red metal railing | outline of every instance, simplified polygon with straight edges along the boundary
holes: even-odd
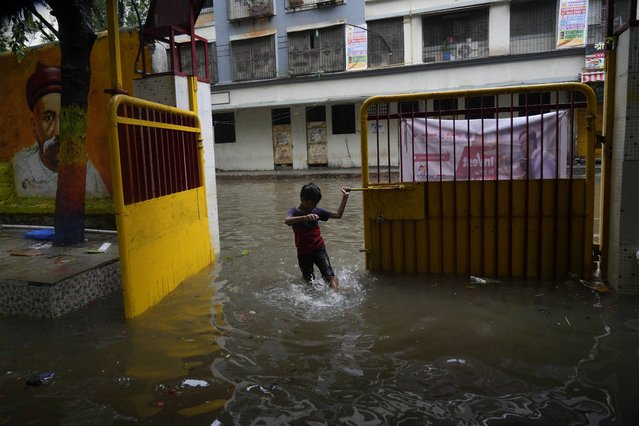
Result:
[[[121,104],[118,110],[118,116],[125,119],[118,123],[118,132],[124,204],[126,205],[176,193],[201,186],[198,156],[198,133],[194,131],[199,125],[194,117],[127,104]]]

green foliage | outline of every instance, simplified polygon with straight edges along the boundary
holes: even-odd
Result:
[[[137,27],[144,23],[148,11],[150,0],[118,0],[118,9],[119,27],[127,27],[132,26]],[[94,0],[92,12],[92,17],[94,28],[98,32],[107,30],[107,25],[106,0]]]
[[[25,1],[23,8],[1,22],[3,30],[0,31],[0,51],[11,50],[20,61],[24,56],[26,48],[31,44],[34,37],[39,36],[39,42],[57,41],[57,35],[54,31],[57,26],[55,22],[45,22],[41,19],[46,19],[47,13],[37,14],[32,13],[34,1]],[[150,0],[118,0],[119,27],[130,26],[138,27],[144,23],[148,11]],[[105,31],[107,26],[106,0],[94,0],[91,17],[93,26],[96,32]],[[46,3],[42,3],[49,12],[50,8]]]
[[[12,30],[3,33],[0,42],[0,46],[4,52],[4,50],[11,50],[16,56],[18,61],[21,61],[25,54],[25,50],[32,35],[37,32],[38,28],[34,21],[32,13],[27,10],[23,10],[23,11],[6,19],[8,26]]]

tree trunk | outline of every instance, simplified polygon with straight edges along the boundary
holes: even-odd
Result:
[[[84,211],[86,195],[86,169],[88,158],[86,139],[87,131],[87,120],[88,98],[91,77],[90,58],[91,51],[96,38],[90,16],[93,0],[46,0],[58,22],[61,57],[62,86],[60,124],[60,144],[58,170],[58,182],[54,222],[55,228],[54,244],[58,246],[77,244],[84,241]]]

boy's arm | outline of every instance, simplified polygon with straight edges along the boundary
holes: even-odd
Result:
[[[287,225],[292,225],[299,222],[308,221],[314,221],[319,220],[319,216],[316,214],[311,213],[306,215],[300,216],[287,216],[285,219],[284,223]]]
[[[342,193],[342,199],[339,207],[338,208],[337,212],[331,212],[330,214],[330,218],[341,218],[345,209],[350,191],[350,187],[342,187],[341,191]]]

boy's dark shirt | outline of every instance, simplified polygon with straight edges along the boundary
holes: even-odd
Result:
[[[297,248],[297,253],[301,255],[311,254],[324,246],[324,241],[321,235],[320,229],[318,221],[302,221],[291,225],[293,227],[295,238],[295,244]],[[307,213],[303,212],[296,207],[291,207],[287,213],[287,217],[295,217],[304,216],[308,214],[316,214],[319,216],[319,220],[328,221],[330,217],[330,211],[324,209],[319,207],[314,208],[312,211]]]

